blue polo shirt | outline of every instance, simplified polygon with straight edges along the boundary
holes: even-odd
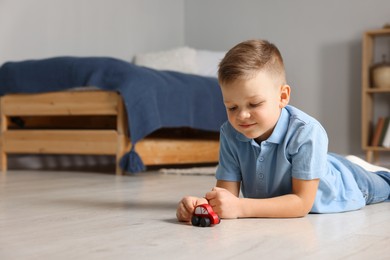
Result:
[[[354,210],[364,207],[365,201],[362,193],[358,187],[352,173],[340,160],[328,153],[328,140],[326,132],[317,120],[291,105],[282,109],[281,114],[272,134],[268,139],[258,144],[252,139],[247,138],[233,128],[229,122],[224,123],[221,128],[220,139],[220,157],[216,175],[217,180],[241,182],[241,190],[244,197],[249,198],[269,198],[292,193],[292,178],[305,180],[320,179],[319,186],[311,213],[330,213]]]

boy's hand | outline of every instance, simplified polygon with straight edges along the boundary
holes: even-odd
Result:
[[[208,204],[208,202],[205,198],[201,198],[189,196],[185,196],[179,203],[176,214],[178,220],[181,221],[186,222],[191,221],[192,216],[195,208],[197,205],[204,204]]]
[[[223,188],[215,187],[211,191],[207,193],[205,197],[208,200],[214,211],[220,218],[238,218],[240,215],[240,211],[239,198],[234,195],[229,191]]]

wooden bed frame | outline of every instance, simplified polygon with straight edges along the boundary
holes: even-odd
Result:
[[[74,91],[54,92],[39,94],[14,94],[6,95],[0,98],[1,131],[1,151],[1,168],[2,172],[7,172],[7,154],[79,154],[112,155],[116,156],[116,174],[123,173],[119,165],[120,158],[132,147],[128,135],[127,118],[121,96],[116,92],[96,90],[91,91]],[[201,133],[181,135],[176,135],[174,131],[162,131],[147,137],[137,143],[136,150],[146,166],[151,165],[214,163],[218,162],[219,146],[218,133]]]

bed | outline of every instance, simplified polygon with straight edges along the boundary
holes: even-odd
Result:
[[[218,133],[220,125],[227,119],[218,83],[216,78],[172,71],[162,71],[141,66],[118,59],[106,57],[55,57],[46,59],[4,63],[0,69],[1,157],[2,171],[7,170],[7,155],[11,153],[104,154],[116,155],[117,160],[116,173],[144,171],[146,165],[189,163],[209,163],[218,161]],[[74,89],[81,86],[88,86],[93,88]]]

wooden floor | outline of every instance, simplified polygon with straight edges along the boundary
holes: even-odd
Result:
[[[69,172],[39,171],[11,171],[0,177],[0,259],[179,259],[371,259],[390,259],[390,202],[370,206],[358,211],[340,214],[309,215],[305,218],[293,219],[254,219],[222,220],[221,224],[208,228],[194,227],[188,224],[178,223],[175,218],[176,205],[182,196],[188,194],[202,196],[214,185],[214,176],[189,176],[162,174],[157,172],[149,172],[131,176],[117,176],[113,174]]]

